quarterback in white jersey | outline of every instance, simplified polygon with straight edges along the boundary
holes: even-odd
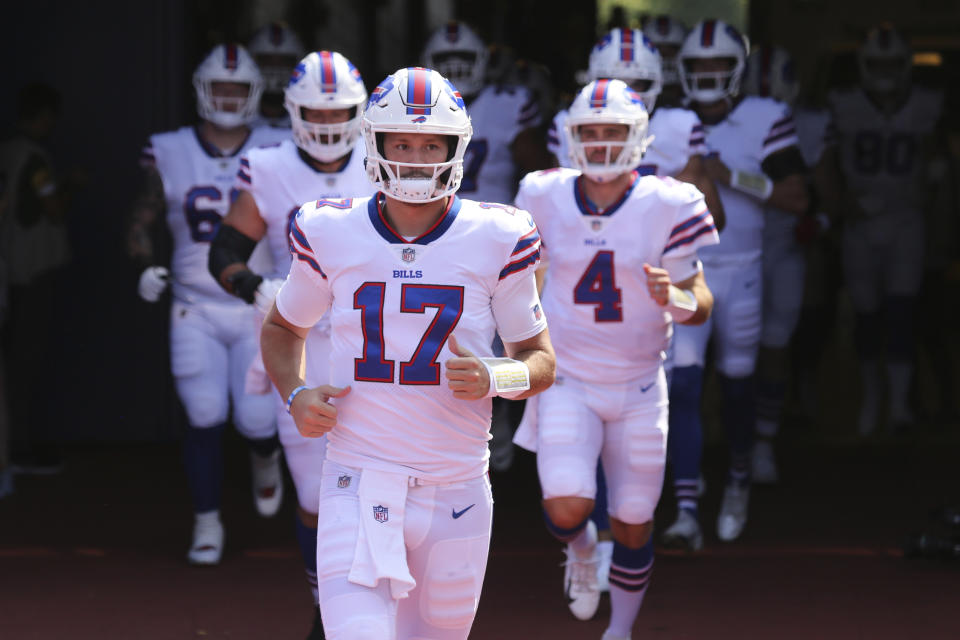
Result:
[[[696,113],[687,109],[672,107],[655,107],[663,86],[661,58],[655,47],[639,29],[613,29],[596,44],[590,54],[588,73],[591,81],[604,78],[623,80],[640,95],[650,116],[648,134],[651,139],[641,162],[636,168],[640,175],[670,176],[695,185],[704,195],[718,229],[722,230],[725,218],[722,206],[715,187],[703,169],[702,158],[707,152],[703,127]],[[568,111],[562,108],[555,116],[547,136],[547,148],[554,156],[559,166],[574,167],[565,130]]]
[[[464,157],[464,174],[459,193],[477,201],[506,203],[513,200],[518,178],[528,172],[549,166],[549,162],[542,152],[542,145],[537,130],[541,123],[541,115],[538,101],[525,86],[484,86],[488,57],[487,47],[472,29],[464,23],[452,21],[433,33],[426,44],[422,55],[424,66],[437,70],[458,88],[470,112],[474,134]]]
[[[290,229],[292,221],[303,202],[364,196],[373,192],[364,167],[364,151],[360,139],[360,121],[367,94],[359,73],[350,61],[337,52],[321,51],[308,54],[296,67],[285,91],[285,101],[290,113],[294,137],[271,147],[252,150],[241,159],[235,187],[240,192],[211,247],[210,271],[223,286],[257,307],[258,327],[272,304],[274,296],[290,269],[291,257]],[[301,543],[308,578],[316,602],[316,536],[320,481],[326,438],[303,438],[285,407],[283,398],[274,392],[279,435],[298,496],[297,539]],[[321,321],[311,331],[306,340],[306,380],[314,387],[329,381],[330,338],[328,321]],[[255,265],[247,262],[251,249],[263,238],[273,259],[272,269],[254,272]],[[253,385],[271,387],[259,357],[248,379]]]
[[[369,179],[381,190],[374,197],[310,202],[299,211],[291,227],[292,267],[263,326],[262,345],[264,363],[303,436],[329,438],[320,491],[317,567],[320,606],[327,636],[342,639],[360,638],[461,640],[467,638],[476,611],[489,547],[492,507],[487,465],[492,396],[519,398],[541,391],[554,381],[554,360],[533,274],[539,258],[540,237],[529,214],[504,205],[462,201],[456,197],[471,129],[462,98],[451,83],[434,70],[410,67],[385,78],[372,94],[362,120]],[[305,386],[299,372],[304,336],[327,313],[332,331],[330,385]],[[494,330],[502,336],[509,358],[477,358],[490,355]]]
[[[712,304],[696,254],[701,247],[718,242],[718,235],[701,193],[692,186],[672,179],[638,175],[635,170],[647,141],[647,114],[640,96],[621,80],[600,79],[585,86],[572,104],[565,132],[577,170],[561,168],[532,173],[523,179],[515,204],[533,214],[550,258],[543,303],[550,320],[558,365],[558,383],[543,394],[538,404],[536,438],[518,434],[518,440],[535,449],[548,529],[569,547],[566,592],[574,616],[589,620],[598,606],[596,527],[588,519],[595,505],[597,458],[602,458],[609,496],[608,507],[614,543],[609,577],[612,613],[605,638],[628,637],[646,588],[653,561],[652,518],[662,488],[667,436],[667,387],[663,364],[673,321],[698,324],[707,320]]]
[[[859,428],[863,436],[873,432],[878,422],[882,380],[880,370],[885,329],[887,334],[886,375],[889,385],[888,417],[892,430],[907,428],[913,421],[907,398],[913,368],[915,307],[923,273],[924,233],[924,200],[929,154],[942,111],[943,96],[939,92],[911,85],[912,54],[905,40],[889,26],[871,30],[859,52],[861,86],[833,92],[828,96],[837,133],[836,158],[845,183],[841,211],[844,216],[843,261],[845,281],[857,318],[856,341],[861,364],[863,396]]]
[[[271,516],[279,506],[280,477],[275,423],[270,395],[245,393],[244,379],[257,348],[252,311],[222,291],[206,269],[210,243],[234,196],[233,183],[241,154],[258,145],[277,141],[277,130],[246,126],[256,115],[261,86],[260,72],[244,48],[233,44],[216,46],[193,74],[202,124],[152,136],[141,157],[148,176],[148,191],[138,204],[130,236],[130,254],[149,266],[155,262],[147,230],[164,214],[173,239],[172,267],[148,266],[141,275],[138,292],[146,300],[155,303],[172,279],[173,298],[170,333],[171,365],[179,396],[185,408],[189,425],[185,439],[185,460],[196,516],[194,540],[187,558],[194,564],[218,564],[222,552],[223,528],[219,518],[220,487],[222,480],[221,435],[233,401],[233,422],[250,442],[257,510]],[[263,251],[258,260],[268,259]]]
[[[724,424],[730,449],[730,465],[717,527],[718,538],[727,542],[738,537],[746,523],[755,407],[753,379],[762,319],[762,252],[765,209],[770,205],[800,215],[809,206],[804,171],[789,107],[772,99],[740,95],[740,82],[746,62],[747,40],[733,26],[712,19],[698,23],[687,36],[680,53],[680,78],[686,95],[706,128],[706,143],[712,153],[703,164],[717,185],[727,218],[720,244],[701,251],[707,282],[716,299],[713,317],[701,326],[679,326],[674,337],[674,365],[671,389],[671,458],[680,517],[664,534],[665,542],[695,550],[703,544],[697,516],[697,485],[700,474],[701,439],[700,408],[707,346],[712,337],[722,396]]]

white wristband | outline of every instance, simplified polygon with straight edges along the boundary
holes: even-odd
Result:
[[[530,388],[530,374],[528,366],[523,362],[509,358],[487,357],[489,358],[478,358],[487,370],[490,381],[490,387],[485,397],[499,396],[510,399],[515,398]]]
[[[691,291],[687,290],[681,289],[671,284],[669,290],[668,303],[666,307],[676,322],[684,322],[694,315],[698,307],[698,303],[696,297]]]
[[[766,201],[772,193],[774,186],[773,181],[763,174],[756,174],[734,169],[731,173],[730,187],[752,196],[762,201]]]

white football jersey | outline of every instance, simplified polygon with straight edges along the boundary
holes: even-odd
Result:
[[[671,268],[671,278],[678,282],[698,272],[697,250],[720,240],[702,195],[694,186],[674,179],[634,175],[634,181],[621,200],[601,212],[587,199],[580,186],[580,171],[558,168],[528,174],[521,183],[516,204],[533,215],[549,257],[548,282],[544,289],[543,306],[551,321],[551,334],[560,370],[579,379],[603,383],[619,383],[655,374],[662,362],[672,327],[670,315],[650,297],[642,264]]]
[[[241,159],[234,187],[251,194],[267,227],[266,238],[273,264],[273,271],[263,276],[282,279],[289,272],[291,256],[289,233],[290,223],[303,203],[328,198],[350,198],[371,196],[375,189],[367,177],[364,165],[365,148],[362,142],[355,146],[347,163],[338,173],[325,173],[317,171],[302,157],[301,152],[292,139],[286,139],[280,145],[249,150]]]
[[[896,113],[889,117],[883,114],[860,88],[835,91],[828,96],[832,112],[841,164],[848,188],[856,195],[859,203],[868,216],[904,210],[915,210],[921,199],[924,142],[933,132],[941,115],[943,96],[940,92],[920,87],[913,87],[905,103]]]
[[[691,156],[705,154],[707,150],[705,144],[704,129],[696,113],[688,109],[661,107],[654,111],[649,123],[648,136],[653,136],[653,141],[646,151],[637,170],[642,175],[672,176],[677,174],[685,167]],[[561,110],[555,116],[548,135],[548,149],[557,159],[561,167],[573,168],[564,128],[568,114],[568,110]]]
[[[463,165],[464,176],[458,193],[473,200],[486,202],[507,203],[513,199],[517,169],[513,159],[511,145],[519,133],[526,129],[539,126],[541,122],[539,104],[528,89],[518,86],[487,86],[466,106],[473,129],[473,135],[465,154]]]
[[[788,106],[771,98],[747,96],[738,103],[723,121],[715,125],[705,125],[707,146],[712,153],[717,153],[721,161],[731,170],[739,170],[755,174],[763,174],[762,163],[769,155],[798,144],[793,117]],[[706,249],[701,254],[704,262],[737,260],[744,261],[759,259],[762,253],[765,204],[758,199],[718,183],[717,187],[726,215],[726,224],[720,244]]]
[[[443,363],[452,357],[447,340],[452,332],[460,344],[479,356],[489,356],[495,329],[509,343],[533,337],[547,328],[534,283],[534,270],[539,260],[539,234],[529,214],[511,207],[450,198],[449,208],[431,230],[410,242],[400,237],[390,227],[382,213],[382,193],[372,198],[321,201],[304,205],[291,227],[295,261],[276,301],[280,313],[293,324],[309,328],[329,309],[332,328],[331,385],[353,388],[345,397],[333,400],[338,409],[338,425],[329,433],[328,458],[343,465],[399,472],[445,483],[480,476],[486,468],[491,411],[491,400],[463,401],[454,398],[444,376]]]
[[[179,130],[153,135],[142,153],[143,163],[155,165],[162,179],[166,203],[166,218],[173,240],[173,254],[171,264],[173,294],[182,300],[191,301],[204,300],[237,301],[211,277],[208,268],[209,244],[236,194],[233,187],[241,155],[251,148],[276,142],[289,136],[289,131],[262,127],[254,129],[233,155],[225,156],[216,148],[202,140],[196,127],[184,127]],[[260,271],[268,271],[269,257],[261,245],[251,257],[251,266]]]

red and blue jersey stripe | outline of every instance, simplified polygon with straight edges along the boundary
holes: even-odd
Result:
[[[431,115],[431,108],[432,82],[430,70],[419,67],[408,68],[407,91],[406,100],[407,108],[406,113],[409,115]]]
[[[245,157],[241,157],[240,162],[240,166],[238,170],[237,176],[240,180],[249,185],[253,183],[250,176],[250,167],[248,159]]]
[[[716,227],[710,211],[705,209],[674,227],[671,231],[668,243],[663,252],[664,255],[674,249],[693,242],[702,235],[716,231]]]
[[[499,275],[499,280],[502,280],[510,275],[521,271],[530,266],[537,264],[540,259],[540,236],[537,228],[535,227],[519,239],[510,257],[510,261],[501,271]]]
[[[306,237],[295,218],[290,227],[290,247],[294,257],[308,265],[322,277],[327,280],[326,275],[319,266],[314,257],[314,253]]]
[[[330,51],[319,51],[320,65],[320,69],[321,93],[335,93],[337,83],[336,72],[333,55]]]

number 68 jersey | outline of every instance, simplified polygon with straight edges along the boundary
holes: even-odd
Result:
[[[185,300],[209,300],[235,303],[235,298],[222,289],[210,274],[207,267],[209,244],[234,198],[233,185],[242,153],[251,148],[277,142],[290,134],[288,130],[263,127],[252,130],[244,143],[230,156],[223,156],[218,149],[202,140],[196,127],[183,127],[179,130],[153,135],[142,153],[142,165],[155,167],[161,176],[166,204],[166,218],[173,240],[173,254],[171,264],[174,294]],[[270,261],[265,248],[259,245],[250,263],[255,272],[264,272]]]
[[[659,370],[671,331],[671,316],[649,296],[643,264],[667,269],[673,282],[683,281],[699,272],[698,248],[719,242],[716,228],[701,193],[694,186],[668,178],[632,175],[633,181],[620,200],[600,212],[587,198],[580,185],[580,171],[560,168],[530,173],[522,181],[515,203],[532,214],[541,233],[549,262],[548,279],[543,294],[544,309],[551,319],[551,340],[557,355],[558,372],[586,381],[609,384],[647,378]]]
[[[320,201],[304,205],[290,226],[294,263],[276,301],[280,314],[295,326],[311,327],[329,310],[331,326],[331,385],[353,388],[348,395],[334,400],[338,410],[338,424],[328,435],[328,458],[343,465],[399,472],[433,481],[454,482],[480,476],[485,472],[491,413],[491,400],[467,401],[455,399],[444,376],[443,363],[453,356],[446,340],[454,333],[459,344],[478,356],[489,356],[495,329],[507,343],[534,337],[547,327],[534,283],[534,270],[539,259],[539,234],[529,214],[506,206],[450,198],[448,208],[430,231],[410,241],[393,232],[382,210],[383,194],[371,198]]]

